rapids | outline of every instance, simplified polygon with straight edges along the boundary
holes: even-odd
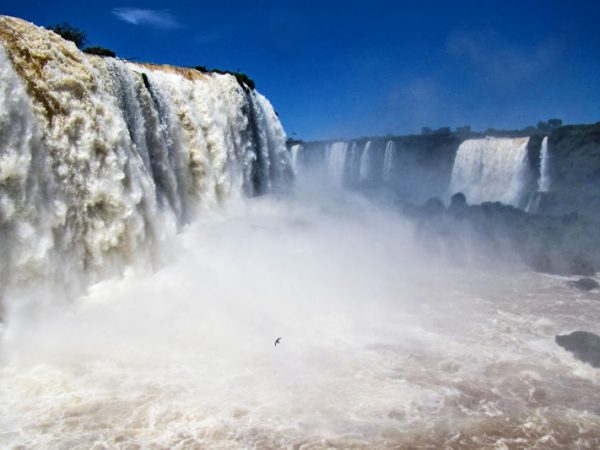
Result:
[[[313,192],[284,199],[265,196],[213,212],[189,226],[172,242],[176,254],[157,272],[129,269],[124,276],[98,283],[68,306],[36,301],[37,308],[13,309],[2,343],[0,377],[0,446],[38,448],[462,448],[594,448],[600,445],[600,376],[595,368],[578,361],[554,343],[554,334],[594,328],[600,319],[600,295],[569,290],[562,278],[473,263],[455,264],[422,248],[412,226],[388,208],[339,192],[326,200]],[[275,348],[273,342],[281,335],[282,343]]]

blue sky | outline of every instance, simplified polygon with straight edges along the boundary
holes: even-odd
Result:
[[[552,117],[560,117],[567,123],[600,122],[600,1],[378,1],[252,1],[138,2],[30,1],[0,0],[0,13],[20,17],[42,26],[66,21],[86,31],[91,45],[100,45],[115,50],[119,56],[144,61],[188,66],[201,65],[245,72],[256,81],[257,88],[272,101],[289,135],[309,139],[419,132],[422,126],[438,127],[470,124],[475,128],[519,128]]]

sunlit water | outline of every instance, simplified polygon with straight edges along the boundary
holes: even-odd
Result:
[[[472,265],[457,266],[425,251],[410,224],[393,211],[339,191],[328,199],[304,192],[290,198],[268,197],[240,203],[206,215],[176,238],[162,268],[153,273],[131,268],[123,277],[94,285],[85,296],[71,301],[41,301],[42,294],[32,294],[12,303],[2,338],[0,378],[0,447],[51,448],[598,448],[600,443],[600,371],[578,361],[554,343],[555,334],[581,329],[597,332],[600,321],[600,295],[568,289],[563,278],[535,274],[522,269],[478,269]]]

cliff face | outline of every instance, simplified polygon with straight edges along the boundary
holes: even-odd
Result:
[[[600,218],[600,122],[594,125],[574,126],[566,126],[553,131],[548,138],[549,162],[549,168],[551,184],[550,191],[551,196],[547,202],[549,211],[560,213],[578,211]]]
[[[338,163],[343,174],[341,180],[343,184],[357,188],[363,187],[370,188],[385,186],[408,200],[419,202],[445,193],[450,182],[454,160],[460,141],[459,137],[449,134],[442,135],[418,136],[382,137],[332,142],[307,142],[298,144],[297,150],[296,165],[314,169],[329,167],[334,163]]]
[[[344,184],[357,188],[380,186],[393,191],[403,199],[412,202],[422,202],[433,196],[446,200],[454,193],[462,191],[470,202],[500,201],[532,212],[554,214],[578,212],[591,216],[600,216],[600,124],[581,126],[565,126],[552,131],[549,135],[488,137],[476,135],[445,134],[361,139],[349,141],[296,143],[295,150],[297,165],[311,167],[332,165],[332,145],[339,147],[346,142],[346,153],[336,157],[337,164],[343,165]],[[359,174],[363,165],[363,177]],[[365,173],[365,159],[368,167]]]
[[[0,16],[0,256],[0,275],[2,283],[20,283],[38,277],[68,284],[70,274],[100,276],[125,262],[137,259],[152,261],[158,245],[202,211],[244,195],[254,195],[282,188],[291,174],[285,144],[285,133],[269,101],[258,92],[242,87],[232,75],[204,74],[192,69],[125,62],[117,59],[86,55],[54,33],[18,19]]]

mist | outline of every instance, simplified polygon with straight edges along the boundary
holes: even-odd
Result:
[[[198,443],[210,449],[260,444],[266,447],[295,446],[395,447],[400,443],[478,447],[479,437],[539,440],[569,438],[577,425],[597,440],[597,419],[586,411],[596,411],[597,377],[553,344],[552,335],[576,323],[592,323],[599,318],[592,314],[584,319],[549,299],[572,296],[559,279],[512,270],[498,263],[493,272],[464,260],[460,264],[442,255],[443,241],[432,247],[411,221],[385,201],[376,202],[322,179],[319,174],[304,172],[290,196],[271,196],[236,202],[205,215],[173,239],[158,271],[130,267],[123,276],[94,284],[85,295],[65,303],[44,301],[29,294],[26,302],[13,301],[2,341],[2,382],[12,388],[2,392],[2,429],[26,429],[27,435],[4,433],[3,443],[36,443],[46,446],[136,445],[165,447]],[[530,296],[549,300],[543,310]]]

